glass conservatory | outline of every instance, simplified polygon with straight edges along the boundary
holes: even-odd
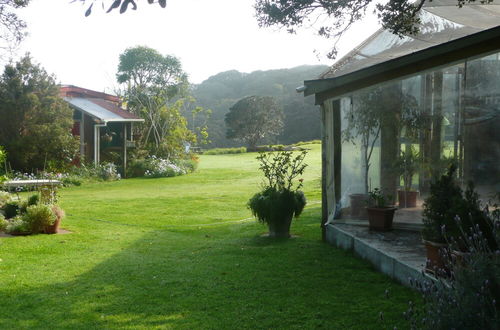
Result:
[[[432,2],[420,12],[421,25],[419,36],[399,38],[384,30],[380,30],[342,59],[319,79],[305,82],[305,95],[315,95],[317,104],[321,105],[323,128],[323,224],[327,225],[341,219],[361,220],[366,218],[365,211],[367,192],[379,187],[399,209],[395,216],[394,222],[421,223],[422,202],[429,193],[430,182],[452,165],[456,166],[456,177],[462,183],[473,182],[482,199],[487,200],[500,191],[500,26],[500,6],[480,5],[458,8],[454,2],[440,0]]]

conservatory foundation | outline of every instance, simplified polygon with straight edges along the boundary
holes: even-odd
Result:
[[[420,225],[412,224],[394,224],[394,230],[389,232],[377,232],[369,231],[368,226],[360,223],[356,224],[349,220],[350,223],[342,223],[338,222],[326,225],[326,240],[331,244],[339,248],[352,251],[362,258],[372,263],[377,270],[391,277],[406,286],[411,287],[412,280],[417,279],[422,279],[426,261],[426,255],[425,248],[421,240]]]

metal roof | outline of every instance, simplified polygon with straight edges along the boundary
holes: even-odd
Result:
[[[143,122],[144,120],[139,118],[115,105],[113,103],[105,101],[105,100],[88,98],[78,97],[63,97],[63,99],[76,109],[81,111],[103,122]]]
[[[329,97],[335,96],[378,83],[400,77],[430,68],[455,61],[496,49],[500,49],[500,43],[491,44],[487,47],[475,48],[475,51],[460,49],[464,44],[461,40],[467,39],[469,46],[478,41],[469,40],[482,32],[493,29],[500,25],[500,5],[495,4],[485,5],[469,5],[459,8],[456,0],[433,0],[425,5],[418,14],[421,21],[419,34],[415,35],[399,37],[384,29],[380,29],[357,47],[335,63],[329,70],[321,75],[319,80],[305,81],[305,95],[322,93],[335,88],[338,92],[329,91]],[[384,71],[399,69],[405,66],[419,64],[412,70],[402,70],[386,75]],[[437,56],[447,56],[439,61],[429,61]],[[345,82],[351,83],[355,80],[359,81],[346,89]],[[326,95],[316,99],[318,103],[325,99]],[[360,78],[366,80],[363,84],[359,85]],[[452,56],[452,52],[462,52]],[[496,38],[496,34],[489,37]]]

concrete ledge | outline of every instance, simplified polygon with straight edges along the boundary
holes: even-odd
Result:
[[[328,224],[326,230],[327,241],[331,244],[339,248],[346,250],[352,250],[360,257],[371,262],[377,270],[389,276],[406,286],[411,287],[410,279],[423,279],[422,269],[425,262],[425,256],[413,253],[405,254],[407,247],[403,246],[400,252],[395,251],[392,245],[392,251],[384,246],[390,243],[384,242],[379,242],[375,243],[365,239],[357,237],[355,233],[345,229],[342,225]]]

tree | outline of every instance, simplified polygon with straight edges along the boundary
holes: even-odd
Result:
[[[30,0],[0,0],[0,39],[3,40],[3,44],[0,48],[6,50],[11,47],[15,46],[24,39],[25,35],[24,31],[26,27],[26,23],[18,17],[14,10],[25,7],[29,4]]]
[[[328,38],[332,37],[335,41],[333,49],[328,55],[334,59],[337,53],[336,44],[342,36],[353,24],[361,19],[375,6],[374,12],[378,15],[381,26],[400,36],[407,34],[414,34],[418,33],[417,25],[420,21],[417,14],[427,0],[390,0],[381,3],[377,0],[352,0],[336,1],[314,0],[256,0],[255,8],[258,22],[261,27],[277,26],[286,28],[288,32],[295,33],[298,28],[305,26],[316,26],[319,34]],[[475,3],[475,0],[456,0],[459,8],[468,3]],[[494,2],[492,0],[477,0],[481,4]]]
[[[395,130],[391,139],[399,139],[401,130],[404,128],[408,131],[413,131],[417,129],[412,126],[414,122],[413,118],[418,115],[418,105],[416,100],[413,96],[403,93],[399,85],[372,88],[354,95],[352,101],[352,105],[345,114],[346,126],[342,133],[343,142],[359,143],[361,148],[364,184],[365,193],[369,191],[369,174],[374,149],[380,138],[383,130]],[[400,141],[393,141],[398,148]],[[395,152],[399,153],[399,149]]]
[[[269,96],[250,96],[242,99],[232,106],[225,117],[225,121],[227,129],[226,134],[227,138],[241,140],[245,142],[250,150],[254,150],[258,142],[266,136],[276,136],[280,134],[283,128],[283,111],[274,98]]]
[[[110,6],[109,1],[99,0],[98,1],[94,0],[78,0],[84,3],[90,3],[85,13],[85,17],[91,15],[95,2],[100,2],[103,9],[106,6],[109,6],[107,10],[106,12],[108,13],[114,10],[119,8],[120,15],[124,13],[129,9],[136,10],[137,6],[136,1],[132,0],[113,0]],[[156,1],[160,6],[165,9],[167,0],[158,0]],[[155,0],[148,0],[148,3],[151,4],[155,3]],[[105,1],[107,3],[105,6]]]
[[[188,130],[186,118],[181,114],[188,97],[188,85],[187,76],[182,69],[181,63],[176,57],[169,55],[163,56],[155,50],[147,47],[139,46],[125,50],[120,56],[117,77],[117,81],[125,86],[123,94],[128,109],[145,119],[145,123],[142,127],[141,132],[140,146],[155,155],[169,157],[179,157],[182,152],[184,143],[194,143],[196,139],[194,134]]]
[[[8,156],[8,160],[14,170],[28,170],[50,168],[57,169],[69,165],[78,150],[78,141],[71,135],[71,129],[73,125],[72,112],[66,102],[59,97],[59,89],[54,78],[38,65],[33,63],[29,55],[25,55],[16,65],[7,65],[0,79],[0,145],[4,146]]]

